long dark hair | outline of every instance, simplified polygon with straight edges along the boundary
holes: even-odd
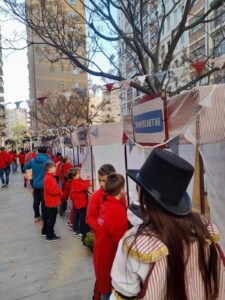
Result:
[[[204,224],[200,215],[196,213],[190,213],[189,215],[180,217],[173,215],[162,209],[151,196],[142,189],[141,188],[140,197],[140,201],[142,212],[143,212],[144,222],[139,228],[135,236],[134,243],[137,241],[138,236],[143,235],[151,235],[153,233],[167,246],[169,253],[167,257],[167,283],[165,300],[187,300],[187,297],[185,283],[185,273],[186,265],[190,252],[191,243],[196,241],[198,244],[198,251],[199,267],[204,283],[206,300],[216,299],[218,297],[219,289],[219,272],[220,268],[218,256],[216,248],[213,242],[209,245],[209,249],[206,249],[206,240],[212,241],[212,237],[207,228],[207,224]],[[149,228],[152,230],[147,230]]]

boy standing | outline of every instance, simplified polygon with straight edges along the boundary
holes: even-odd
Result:
[[[46,174],[44,178],[44,198],[46,209],[46,214],[43,225],[42,234],[44,236],[46,236],[45,242],[47,242],[56,241],[60,239],[60,237],[55,235],[54,228],[56,220],[58,207],[60,204],[60,202],[62,191],[58,186],[56,179],[54,177],[56,169],[55,163],[51,162],[48,162],[45,164]]]
[[[112,287],[110,274],[114,258],[116,253],[119,240],[123,237],[124,233],[128,230],[128,223],[126,211],[126,206],[122,200],[124,197],[124,187],[125,181],[123,176],[115,173],[108,176],[106,180],[105,187],[106,193],[104,202],[101,207],[100,213],[97,221],[97,225],[95,233],[94,258],[94,265],[97,284],[98,289],[101,295],[101,300],[107,300],[109,299]]]
[[[90,198],[90,201],[88,205],[86,220],[86,223],[95,231],[97,226],[97,222],[101,206],[102,205],[105,194],[105,184],[107,176],[111,174],[116,172],[114,167],[110,164],[106,164],[101,166],[101,167],[98,171],[98,179],[100,188],[93,193]]]

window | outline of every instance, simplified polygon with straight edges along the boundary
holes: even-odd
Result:
[[[69,0],[69,3],[74,5],[75,3],[76,5],[76,0]]]

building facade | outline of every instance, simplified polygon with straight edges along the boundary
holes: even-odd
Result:
[[[225,56],[225,8],[222,0],[197,0],[190,13],[187,20],[187,26],[193,23],[213,6],[215,7],[207,18],[215,20],[212,22],[201,23],[192,29],[185,31],[179,40],[174,53],[172,62],[169,70],[186,66],[186,70],[180,77],[175,74],[166,88],[168,92],[172,92],[177,89],[183,86],[196,76],[195,70],[189,67],[190,63],[194,63],[202,60],[206,60],[208,65],[212,64],[212,59]],[[157,16],[161,15],[162,5],[160,0],[153,0],[151,1],[146,1],[142,8],[143,22],[143,34],[144,40],[150,50],[155,51],[159,29],[157,25]],[[171,44],[171,38],[175,29],[180,22],[183,15],[186,1],[180,0],[174,9],[166,18],[161,31],[161,37],[159,53],[159,66],[163,60]],[[133,52],[133,59],[131,60],[128,54],[126,50],[126,45],[121,41],[119,45],[119,63],[121,75],[127,79],[132,79],[137,72],[137,68],[132,61],[135,61],[135,55]],[[121,100],[120,104],[121,116],[125,116],[130,113],[133,101],[136,97],[140,95],[140,92],[132,88],[121,90]],[[196,84],[198,85],[210,84],[214,83],[225,82],[225,75],[224,70],[215,73],[211,76],[203,79]],[[118,23],[120,28],[126,33],[132,32],[132,28],[125,17],[122,13],[118,13]],[[151,59],[146,54],[145,61],[145,66],[150,74],[153,68]],[[166,11],[169,12],[172,7],[174,0],[163,1],[166,5]]]
[[[29,92],[30,99],[34,99],[45,96],[49,94],[57,94],[67,92],[72,92],[73,89],[87,89],[88,85],[88,80],[87,73],[82,71],[71,64],[69,60],[62,60],[51,63],[46,56],[53,57],[56,52],[56,50],[45,45],[41,46],[34,45],[38,41],[38,37],[28,29],[28,39],[34,42],[34,44],[28,48],[28,58],[29,78],[30,94]],[[74,8],[79,14],[84,15],[84,10],[80,1],[70,0],[68,5],[63,6],[65,13],[70,19],[77,18],[73,9]],[[79,26],[81,31],[85,33],[86,29],[85,24],[81,22]],[[27,5],[32,5],[40,1],[35,0],[26,0]],[[36,121],[31,119],[32,127],[37,127]],[[84,47],[81,51],[83,51],[82,55],[86,56]]]
[[[17,109],[6,109],[6,134],[7,138],[13,138],[13,134],[12,129],[17,126],[24,126],[25,130],[29,129],[28,128],[28,114],[26,110],[27,109],[19,108]]]

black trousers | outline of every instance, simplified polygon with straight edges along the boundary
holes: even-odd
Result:
[[[67,208],[67,200],[63,199],[62,198],[61,203],[59,209],[60,216],[64,216],[63,215]]]
[[[44,189],[38,189],[34,188],[33,193],[33,200],[34,217],[36,218],[40,217],[40,212],[39,208],[41,204],[41,212],[42,220],[44,220],[45,219],[46,209],[44,201]]]
[[[56,221],[57,216],[57,212],[58,208],[57,207],[53,207],[49,208],[50,207],[46,208],[46,213],[44,221],[42,230],[42,234],[46,234],[46,237],[49,238],[53,238],[55,235],[54,228]]]
[[[85,236],[88,230],[88,227],[85,221],[86,217],[86,213],[87,209],[85,206],[84,208],[78,209],[76,211],[74,215],[74,230],[75,232],[79,232],[84,236]]]

